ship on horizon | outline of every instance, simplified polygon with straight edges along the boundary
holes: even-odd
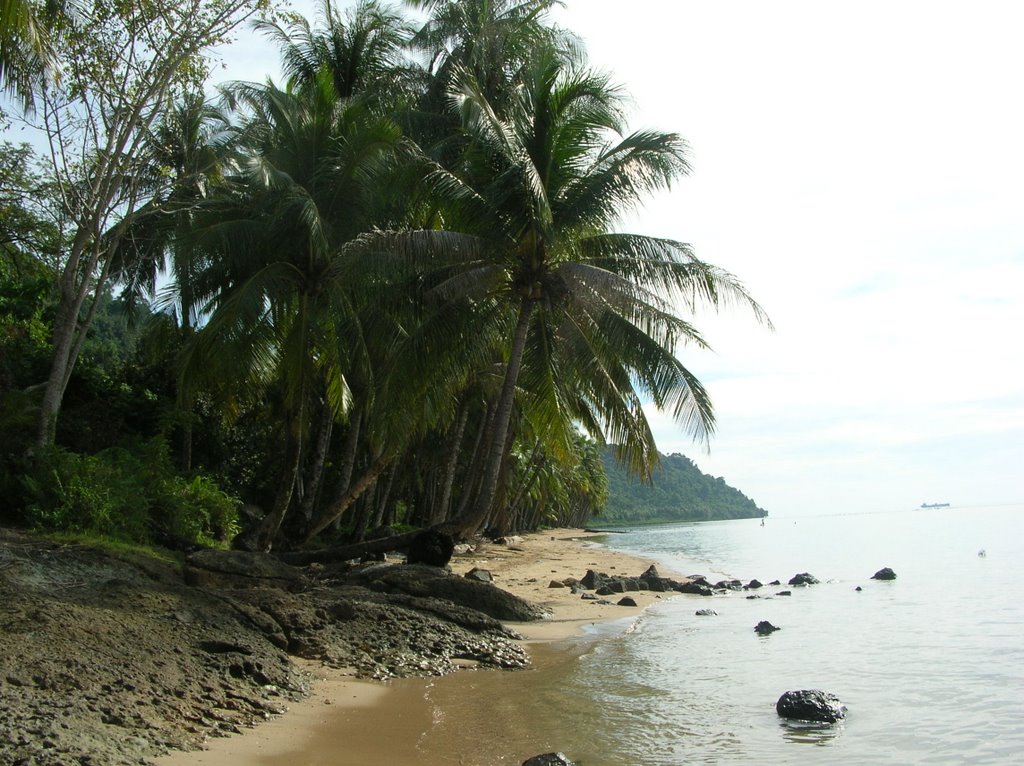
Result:
[[[950,503],[931,503],[923,502],[920,507],[922,509],[926,509],[945,508],[950,507]]]

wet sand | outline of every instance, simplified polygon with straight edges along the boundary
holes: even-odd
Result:
[[[528,535],[505,546],[485,544],[469,555],[455,556],[450,564],[455,574],[464,574],[474,567],[490,570],[496,584],[552,611],[552,618],[540,622],[509,624],[524,635],[534,663],[527,671],[463,671],[444,678],[400,679],[382,683],[357,680],[337,669],[314,668],[320,679],[309,699],[290,706],[289,712],[240,736],[211,740],[204,751],[172,754],[156,761],[161,766],[344,766],[348,764],[402,766],[489,766],[493,764],[519,764],[528,757],[561,747],[533,733],[529,701],[535,689],[552,683],[552,674],[564,673],[592,642],[579,639],[586,633],[592,637],[628,632],[645,607],[670,596],[646,591],[630,593],[639,607],[600,605],[572,594],[569,588],[549,588],[550,581],[583,576],[588,569],[636,577],[652,563],[587,543],[596,535],[561,529]],[[679,578],[678,573],[664,572],[660,574]]]

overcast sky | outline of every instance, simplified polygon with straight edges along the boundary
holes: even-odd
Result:
[[[930,501],[964,506],[1024,502],[1024,208],[1023,3],[1007,2],[730,2],[671,0],[570,0],[555,19],[584,38],[594,65],[610,72],[636,99],[632,127],[678,131],[692,146],[693,174],[671,192],[655,200],[622,228],[690,242],[703,259],[734,272],[769,313],[777,329],[770,333],[742,311],[699,319],[715,353],[682,349],[681,358],[710,389],[719,424],[709,452],[700,450],[668,420],[651,412],[661,451],[686,453],[706,472],[722,476],[775,516],[908,509]],[[231,75],[258,80],[274,71],[276,54],[241,44],[232,54]]]

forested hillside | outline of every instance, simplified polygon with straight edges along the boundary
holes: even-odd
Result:
[[[745,495],[725,482],[723,478],[706,475],[687,457],[678,453],[661,456],[661,467],[655,470],[652,484],[645,484],[630,475],[618,464],[610,450],[604,450],[603,459],[608,479],[609,495],[605,509],[601,514],[601,522],[648,523],[675,521],[698,521],[762,517],[768,514]]]

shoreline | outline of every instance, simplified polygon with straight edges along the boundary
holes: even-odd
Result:
[[[422,739],[437,722],[437,702],[429,696],[446,696],[445,723],[459,730],[458,717],[470,718],[479,693],[478,686],[503,685],[511,673],[517,683],[529,685],[537,673],[547,673],[579,656],[591,642],[628,631],[650,605],[660,603],[675,594],[644,591],[628,593],[638,603],[634,608],[582,599],[568,587],[551,587],[551,582],[583,577],[588,569],[636,578],[652,561],[587,543],[607,537],[607,533],[556,528],[509,539],[507,546],[483,542],[474,551],[453,557],[450,566],[455,575],[463,575],[474,568],[489,570],[495,585],[549,610],[551,617],[532,623],[506,622],[520,634],[532,660],[531,669],[514,671],[474,670],[471,662],[454,674],[443,677],[396,679],[384,683],[354,678],[350,673],[306,661],[301,666],[316,678],[308,698],[288,704],[286,712],[234,736],[206,740],[203,750],[173,752],[154,761],[157,766],[293,766],[337,763],[340,751],[350,763],[385,763],[400,766],[425,763]],[[516,760],[504,754],[495,762],[515,763],[559,746],[537,743],[537,749]],[[493,742],[501,739],[496,720],[494,732],[474,730],[474,738]],[[585,632],[588,627],[601,625],[606,628],[588,637]],[[678,574],[665,571],[661,575],[679,578]],[[460,763],[459,753],[453,753],[453,763]],[[622,629],[612,627],[621,620]]]

